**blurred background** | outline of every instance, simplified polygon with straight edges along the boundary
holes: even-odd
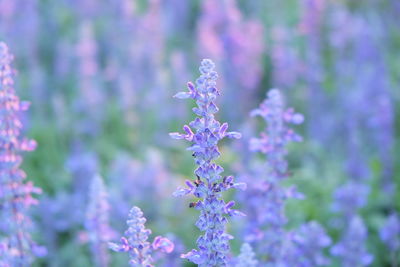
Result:
[[[326,228],[335,244],[345,232],[346,212],[340,209],[351,204],[366,226],[368,234],[362,242],[374,257],[373,266],[394,266],[400,245],[383,238],[388,216],[400,210],[399,128],[400,74],[400,2],[396,0],[268,0],[201,0],[0,0],[0,40],[6,42],[15,56],[16,88],[21,98],[31,102],[31,108],[26,120],[27,135],[38,141],[37,151],[27,154],[23,167],[35,184],[43,188],[39,206],[34,208],[36,240],[48,248],[48,256],[36,261],[35,266],[92,266],[84,223],[88,200],[88,188],[93,175],[100,174],[104,179],[109,193],[111,226],[116,232],[116,241],[123,232],[128,211],[132,205],[140,206],[154,235],[163,234],[175,241],[176,251],[165,261],[163,266],[181,266],[180,254],[194,247],[198,230],[194,225],[198,212],[188,208],[190,198],[176,199],[171,194],[186,178],[193,179],[194,163],[183,142],[171,141],[167,133],[177,131],[195,116],[191,113],[192,102],[173,99],[174,94],[185,89],[186,83],[199,75],[198,66],[202,58],[211,58],[216,64],[219,77],[218,87],[220,92],[218,120],[229,123],[231,129],[244,133],[242,140],[222,142],[220,163],[228,173],[240,177],[249,165],[248,140],[264,128],[261,122],[249,116],[249,112],[260,104],[269,88],[279,88],[285,96],[287,104],[305,115],[305,123],[295,129],[305,138],[303,142],[289,147],[289,167],[293,174],[287,183],[296,185],[307,198],[290,201],[286,213],[289,219],[288,227],[295,227],[306,221],[316,220]],[[229,230],[236,238],[232,243],[233,254],[237,254],[242,241],[239,222],[231,224]],[[127,256],[112,254],[112,266],[126,266]],[[399,237],[400,229],[399,225],[389,230],[389,236]],[[332,258],[331,266],[340,266],[340,259]],[[238,197],[227,194],[227,199]]]

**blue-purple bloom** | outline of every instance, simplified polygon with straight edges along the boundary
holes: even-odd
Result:
[[[92,257],[96,267],[108,267],[109,257],[107,247],[107,243],[112,237],[114,233],[109,225],[109,209],[110,211],[107,192],[103,180],[99,175],[95,175],[92,180],[89,193],[89,205],[87,211],[85,224],[87,231],[91,247]]]
[[[340,258],[341,266],[346,267],[363,266],[367,266],[371,264],[373,260],[373,256],[367,252],[364,245],[359,245],[365,243],[368,235],[366,227],[364,224],[362,219],[358,216],[354,216],[349,223],[349,226],[346,231],[343,235],[341,240],[331,248],[331,254],[339,258]]]
[[[214,162],[220,155],[217,145],[219,141],[225,137],[234,138],[240,138],[241,134],[237,132],[228,132],[228,123],[220,124],[213,115],[219,111],[215,103],[216,98],[220,94],[216,87],[216,80],[218,76],[214,70],[215,66],[213,62],[208,59],[202,60],[200,68],[201,75],[196,81],[196,86],[188,82],[188,92],[181,92],[175,95],[176,98],[184,99],[191,98],[196,101],[197,107],[193,108],[193,112],[199,117],[183,127],[184,133],[171,133],[170,136],[175,139],[184,139],[191,142],[191,146],[186,150],[192,151],[195,162],[198,167],[195,171],[196,179],[193,181],[186,180],[187,187],[178,189],[173,195],[180,196],[191,194],[200,199],[196,202],[190,204],[190,207],[200,210],[200,216],[195,225],[205,234],[197,239],[198,250],[194,249],[181,257],[188,259],[199,266],[226,266],[227,262],[227,255],[230,251],[229,240],[234,238],[225,232],[225,225],[228,221],[226,216],[241,215],[239,211],[233,210],[234,201],[225,202],[222,198],[222,192],[226,191],[231,188],[245,188],[245,184],[241,183],[234,183],[232,176],[223,176],[219,175],[225,170]],[[192,129],[196,129],[194,133]]]
[[[251,224],[247,238],[248,242],[253,242],[257,252],[267,255],[265,261],[271,264],[276,264],[281,263],[288,250],[286,243],[291,241],[285,239],[287,235],[284,227],[287,221],[284,211],[286,200],[290,198],[301,198],[302,196],[294,187],[286,188],[281,185],[282,180],[288,177],[286,155],[287,154],[286,145],[291,142],[298,142],[303,139],[287,126],[289,123],[294,124],[298,124],[302,123],[304,119],[302,115],[294,112],[293,108],[285,109],[283,98],[279,90],[273,89],[267,93],[267,98],[260,106],[260,107],[252,112],[253,116],[258,115],[262,117],[267,123],[266,131],[261,133],[261,138],[253,138],[250,142],[250,149],[254,151],[260,151],[266,155],[266,165],[256,173],[261,176],[248,181],[249,187],[246,197],[248,200],[249,219]]]
[[[396,213],[392,213],[386,220],[384,224],[381,228],[379,234],[381,239],[390,250],[392,252],[396,252],[400,250],[400,218]]]
[[[152,257],[152,253],[157,250],[166,253],[171,253],[174,248],[174,244],[167,238],[159,236],[155,237],[152,244],[147,241],[150,234],[151,234],[151,230],[145,228],[145,224],[146,220],[143,216],[143,212],[138,207],[134,206],[129,213],[129,218],[127,221],[128,229],[125,233],[125,236],[121,238],[120,243],[108,243],[111,250],[118,252],[128,252],[130,259],[129,264],[133,267],[152,267],[154,261]]]
[[[332,206],[333,212],[338,212],[343,214],[345,218],[350,218],[354,214],[356,214],[358,210],[366,205],[367,203],[369,191],[369,187],[366,185],[352,181],[350,181],[336,189],[333,195],[334,199]]]
[[[27,266],[32,263],[34,254],[42,254],[43,249],[37,246],[30,237],[29,228],[31,221],[28,214],[28,210],[31,205],[35,205],[39,202],[31,196],[32,193],[41,193],[41,189],[34,186],[32,182],[23,182],[26,178],[26,173],[19,168],[24,158],[19,154],[24,151],[30,151],[34,150],[36,146],[36,142],[22,137],[21,132],[23,125],[21,121],[21,113],[29,108],[29,103],[21,101],[15,92],[13,77],[15,73],[11,66],[13,57],[9,52],[7,44],[0,42],[0,153],[0,201],[1,205],[0,214],[1,221],[0,226],[0,265],[16,267],[21,266]]]
[[[318,223],[314,221],[312,221],[302,225],[299,229],[298,228],[295,232],[293,239],[295,245],[296,251],[294,260],[298,262],[299,266],[306,267],[323,266],[327,266],[330,262],[328,258],[323,254],[323,249],[328,247],[332,242],[330,237],[326,233],[324,228]]]
[[[239,256],[238,255],[238,260],[235,266],[238,267],[256,267],[258,264],[258,262],[255,257],[255,254],[252,248],[248,243],[243,243],[245,244],[242,244]]]

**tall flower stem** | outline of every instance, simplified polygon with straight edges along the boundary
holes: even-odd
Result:
[[[226,216],[239,215],[242,213],[231,209],[234,205],[233,201],[226,203],[222,198],[222,192],[235,187],[242,188],[246,185],[242,183],[233,183],[233,176],[228,176],[222,177],[223,168],[214,162],[220,155],[217,145],[219,141],[225,137],[234,138],[240,138],[241,134],[236,132],[227,132],[228,124],[226,123],[220,124],[213,115],[219,111],[214,102],[219,95],[219,91],[216,88],[216,80],[218,76],[214,70],[215,66],[213,62],[208,59],[204,59],[201,63],[200,69],[201,75],[196,81],[196,87],[193,83],[188,83],[189,92],[180,92],[174,96],[181,99],[191,98],[196,101],[197,107],[193,108],[193,111],[198,117],[187,125],[183,126],[184,134],[176,133],[171,133],[170,136],[175,139],[184,139],[192,143],[188,150],[192,152],[197,168],[194,172],[197,178],[193,181],[186,181],[187,188],[180,188],[173,194],[176,196],[183,196],[191,193],[200,200],[189,205],[200,211],[200,216],[196,223],[196,225],[204,234],[197,239],[198,250],[194,249],[188,253],[181,256],[185,258],[200,266],[227,266],[227,255],[230,249],[229,242],[233,237],[225,232],[225,227],[227,220]],[[191,130],[195,128],[195,133]]]

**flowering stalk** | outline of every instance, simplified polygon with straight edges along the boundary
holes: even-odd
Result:
[[[217,145],[219,141],[225,137],[234,138],[240,138],[241,134],[237,132],[227,132],[228,127],[227,123],[220,124],[213,116],[219,111],[214,102],[219,94],[216,85],[217,74],[214,70],[215,65],[210,59],[204,59],[201,63],[200,69],[201,75],[196,81],[196,86],[189,82],[188,87],[189,91],[177,93],[174,97],[182,99],[191,98],[196,101],[197,107],[193,108],[193,111],[198,117],[187,125],[183,126],[184,134],[176,133],[170,133],[170,136],[175,139],[184,139],[192,143],[188,150],[192,152],[195,162],[198,167],[195,171],[196,178],[194,182],[190,181],[186,181],[187,188],[179,188],[173,195],[178,196],[188,195],[192,193],[199,201],[190,204],[190,206],[200,210],[200,216],[195,225],[205,234],[197,239],[198,250],[194,249],[188,253],[181,256],[200,266],[227,266],[227,255],[230,249],[229,242],[233,237],[225,232],[226,216],[238,215],[243,214],[231,208],[236,204],[232,201],[226,203],[222,198],[221,193],[231,188],[240,188],[244,189],[245,184],[241,183],[234,183],[232,176],[222,177],[223,168],[214,162],[220,155]],[[191,131],[195,128],[195,132]]]
[[[43,250],[35,245],[31,239],[28,229],[30,223],[30,219],[27,213],[29,207],[38,203],[31,195],[31,193],[41,193],[40,189],[33,186],[32,182],[23,183],[27,174],[19,168],[24,158],[18,153],[25,151],[31,151],[35,149],[36,145],[35,141],[21,137],[21,129],[23,126],[20,117],[20,112],[28,109],[29,103],[20,101],[15,91],[13,77],[14,71],[11,67],[13,56],[9,53],[7,44],[0,42],[0,153],[0,248],[2,256],[0,260],[0,265],[17,267],[20,266],[28,266],[33,260],[33,254],[40,254]]]
[[[258,265],[258,261],[255,258],[255,253],[254,253],[252,248],[248,243],[244,243],[241,247],[240,253],[238,257],[238,261],[236,265],[236,267],[255,267]]]
[[[314,221],[311,221],[300,226],[300,228],[296,230],[292,239],[294,243],[295,252],[291,255],[295,257],[291,260],[303,267],[325,266],[329,265],[330,261],[323,253],[323,249],[329,246],[332,242],[330,237],[326,234],[325,230],[321,225]]]
[[[287,221],[284,212],[286,199],[291,198],[299,198],[302,196],[293,188],[286,188],[281,185],[282,180],[288,177],[285,155],[287,154],[286,145],[291,142],[298,142],[303,139],[287,126],[288,123],[299,124],[303,122],[303,115],[295,113],[293,109],[285,109],[282,95],[277,89],[273,89],[268,92],[266,100],[262,103],[258,109],[254,110],[251,114],[253,116],[259,115],[266,121],[267,125],[266,131],[261,134],[261,138],[253,138],[250,142],[250,149],[254,151],[260,151],[266,155],[266,163],[267,173],[264,168],[260,172],[261,179],[257,181],[249,181],[249,189],[246,195],[248,199],[249,209],[249,218],[252,223],[250,234],[246,237],[249,241],[253,241],[256,249],[261,253],[267,256],[266,261],[277,265],[284,257],[284,238],[286,235],[284,228]]]
[[[399,260],[400,244],[400,218],[398,214],[394,213],[392,213],[386,220],[384,224],[380,229],[379,233],[381,241],[385,244],[387,248],[388,248],[391,255],[391,262],[393,267],[394,267],[398,266]]]
[[[97,175],[93,177],[90,188],[90,200],[87,212],[86,227],[91,245],[92,256],[95,262],[95,266],[102,267],[108,267],[109,257],[107,249],[107,243],[113,235],[113,232],[109,225],[109,206],[107,198],[108,197],[105,186],[101,177]]]
[[[130,266],[135,267],[152,267],[153,262],[152,253],[157,250],[166,253],[171,253],[174,248],[174,244],[169,239],[159,236],[155,237],[152,244],[147,241],[148,237],[151,233],[151,230],[145,228],[145,224],[146,220],[143,216],[143,212],[137,207],[135,206],[130,210],[128,222],[127,220],[128,229],[125,233],[126,237],[122,237],[119,244],[113,243],[108,243],[111,250],[118,252],[128,252],[130,257]]]
[[[340,259],[341,266],[345,267],[360,266],[367,266],[371,264],[373,260],[373,256],[366,250],[365,246],[359,244],[365,244],[368,234],[366,227],[362,219],[358,215],[354,215],[350,220],[349,224],[342,237],[340,241],[332,247],[331,252],[332,254]]]

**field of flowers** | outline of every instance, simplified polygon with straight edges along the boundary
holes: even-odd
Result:
[[[400,267],[400,153],[400,16],[400,0],[31,0],[0,0],[0,267],[48,266],[53,267],[184,266],[217,267],[313,267],[317,266],[346,267]]]

